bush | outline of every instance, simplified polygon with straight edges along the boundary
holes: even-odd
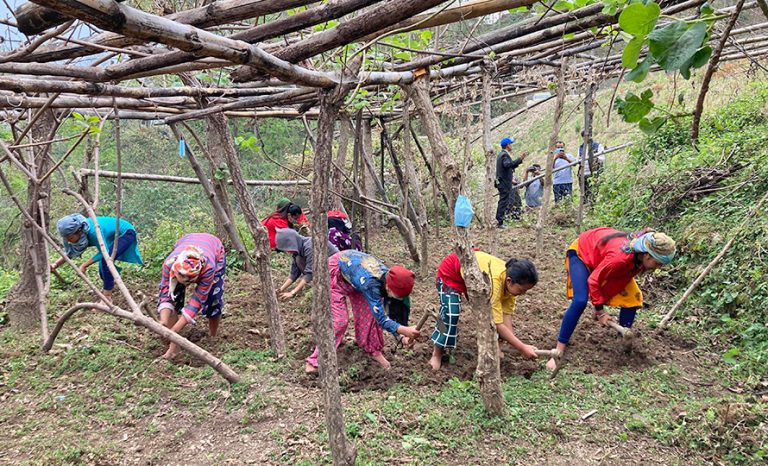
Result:
[[[720,109],[703,121],[701,135],[697,149],[690,145],[690,121],[684,121],[668,125],[633,149],[624,166],[610,166],[602,178],[593,217],[596,223],[631,230],[648,224],[668,233],[678,240],[680,256],[667,271],[669,277],[662,286],[673,286],[680,294],[716,255],[733,235],[739,235],[732,248],[687,301],[678,318],[701,335],[714,335],[722,350],[724,361],[732,365],[735,372],[755,383],[768,371],[768,308],[768,262],[764,256],[768,253],[764,240],[768,234],[768,216],[762,213],[747,222],[742,231],[736,233],[747,213],[768,190],[768,117],[765,110],[768,102],[768,84],[758,84],[746,97]]]

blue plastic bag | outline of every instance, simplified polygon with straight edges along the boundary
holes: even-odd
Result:
[[[465,195],[459,195],[456,200],[454,213],[455,221],[455,225],[459,227],[467,228],[469,227],[474,216],[474,211],[470,201]]]

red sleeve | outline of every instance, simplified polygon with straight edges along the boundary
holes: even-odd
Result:
[[[169,303],[173,304],[173,300],[171,299],[169,287],[170,273],[170,268],[169,261],[166,259],[163,264],[162,271],[162,276],[161,281],[159,287],[159,296],[158,305],[164,303]]]
[[[591,272],[588,281],[588,287],[590,296],[594,305],[606,304],[611,298],[621,292],[626,286],[635,274],[633,274],[634,266],[633,255],[624,253],[619,251],[608,255],[602,260],[596,269]]]
[[[298,219],[298,223],[303,224],[309,224],[309,222],[305,214],[302,211],[302,213]]]
[[[267,229],[270,247],[272,249],[276,249],[276,228],[279,227],[275,225],[274,218],[270,216],[266,218],[262,221],[262,225]]]

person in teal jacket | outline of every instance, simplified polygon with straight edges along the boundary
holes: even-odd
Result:
[[[114,278],[108,268],[99,247],[95,228],[92,221],[79,214],[72,214],[60,219],[57,224],[57,228],[64,241],[65,254],[70,258],[79,257],[88,247],[95,246],[98,252],[80,266],[80,271],[84,273],[88,267],[99,261],[99,275],[103,282],[103,294],[111,300],[114,283]],[[138,248],[136,231],[131,223],[121,218],[118,226],[116,218],[107,216],[96,217],[102,238],[110,254],[116,248],[116,260],[129,263],[143,264]],[[51,271],[55,270],[65,262],[65,258],[61,258],[51,266]],[[118,239],[115,245],[115,233],[118,229]]]

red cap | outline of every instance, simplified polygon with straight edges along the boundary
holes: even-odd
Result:
[[[386,284],[389,289],[399,297],[403,298],[411,294],[415,281],[415,273],[401,266],[393,266],[386,275]]]

